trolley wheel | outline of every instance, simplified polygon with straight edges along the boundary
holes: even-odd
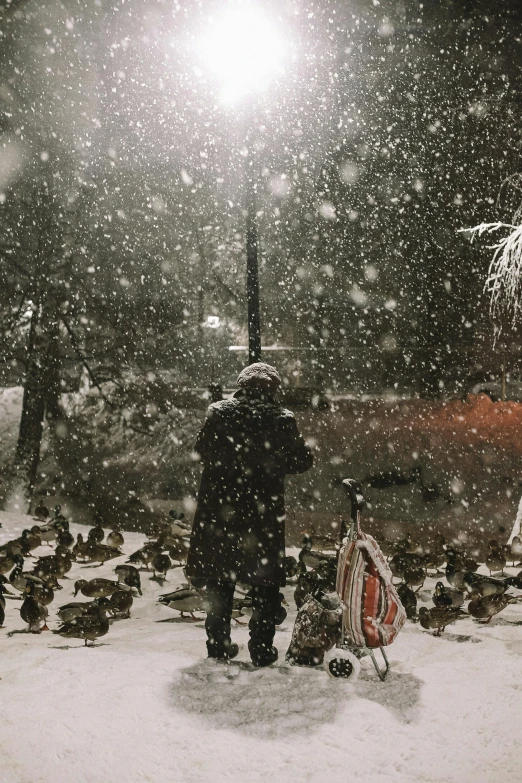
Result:
[[[360,669],[360,663],[356,656],[348,650],[340,648],[335,648],[325,655],[324,664],[329,675],[333,678],[341,678],[348,681],[355,681],[359,675]]]

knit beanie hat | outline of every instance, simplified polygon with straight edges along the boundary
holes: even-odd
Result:
[[[237,379],[237,386],[241,388],[255,388],[260,389],[270,394],[274,394],[277,390],[281,383],[281,379],[276,369],[272,366],[262,362],[258,362],[248,366],[242,370]]]

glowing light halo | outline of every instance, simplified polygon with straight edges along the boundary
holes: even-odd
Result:
[[[255,4],[242,2],[231,5],[208,18],[207,28],[198,40],[198,49],[200,57],[206,68],[215,75],[220,85],[220,100],[226,104],[234,104],[244,96],[264,92],[272,78],[283,71],[283,65],[288,53],[288,43],[282,33],[263,10]]]

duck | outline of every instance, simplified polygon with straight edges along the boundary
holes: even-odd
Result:
[[[490,570],[490,577],[494,571],[503,573],[506,564],[506,557],[501,547],[497,541],[493,540],[489,542],[489,552],[485,560],[485,566]]]
[[[425,553],[422,559],[422,562],[426,570],[435,571],[435,575],[441,573],[440,570],[446,561],[446,554],[444,550],[433,550]]]
[[[426,571],[422,565],[405,568],[403,575],[403,581],[408,587],[412,588],[417,587],[417,593],[422,587],[426,579]]]
[[[124,538],[119,527],[115,526],[113,530],[108,534],[106,541],[108,546],[112,547],[116,549],[120,549],[124,544]]]
[[[9,542],[11,546],[11,549],[15,549],[25,558],[30,556],[31,550],[31,541],[28,537],[28,535],[31,535],[29,530],[24,530],[21,536]]]
[[[56,504],[53,510],[53,517],[50,523],[55,526],[64,522],[68,524],[68,520],[62,513],[62,507],[60,504]]]
[[[43,584],[43,579],[33,573],[23,571],[24,561],[20,554],[14,556],[15,565],[9,577],[9,582],[12,587],[22,593],[26,590],[28,583],[35,582],[41,585]]]
[[[34,595],[37,601],[45,606],[49,606],[53,602],[55,593],[53,587],[49,584],[44,582],[41,585],[35,582]]]
[[[298,575],[299,571],[299,567],[298,562],[296,558],[292,556],[285,556],[283,559],[283,566],[285,573],[286,579],[289,580],[295,579]]]
[[[69,530],[68,522],[67,525],[59,526],[56,539],[58,545],[67,549],[72,549],[73,545],[75,544],[75,540],[73,534]]]
[[[206,611],[206,592],[202,589],[188,586],[184,586],[170,593],[160,595],[158,599],[158,603],[180,612],[182,619],[185,613],[190,614],[193,620],[197,620],[193,612],[202,612]]]
[[[436,584],[432,599],[435,606],[440,607],[448,606],[449,607],[459,608],[464,604],[465,596],[463,591],[446,587],[443,583],[439,581]]]
[[[92,541],[87,541],[83,550],[82,558],[84,562],[98,562],[102,565],[109,560],[123,556],[125,553],[110,546]]]
[[[515,561],[522,559],[522,538],[519,534],[513,537],[510,546],[510,556],[512,560],[513,567],[515,567]]]
[[[252,613],[252,598],[251,591],[243,595],[238,595],[233,598],[232,619],[234,619],[237,624],[243,624],[239,618],[243,616],[250,616]]]
[[[49,510],[41,501],[37,506],[34,511],[34,516],[41,520],[46,520],[49,516]]]
[[[316,571],[312,570],[299,574],[296,587],[294,591],[294,600],[298,609],[302,607],[309,595],[313,595],[316,591],[322,587],[322,582]]]
[[[72,556],[68,549],[58,544],[54,555],[45,556],[38,559],[33,569],[33,573],[44,579],[50,576],[57,579],[62,578],[69,572],[72,566]]]
[[[299,562],[305,567],[316,569],[318,566],[326,561],[332,561],[336,562],[337,558],[336,555],[325,553],[312,549],[312,538],[307,534],[303,535],[302,548],[298,556]]]
[[[71,602],[60,607],[59,608],[56,613],[62,623],[67,623],[71,622],[80,616],[91,611],[95,601],[91,601],[89,602]]]
[[[477,593],[472,593],[472,599],[468,606],[468,613],[476,619],[486,620],[486,624],[490,622],[493,616],[499,613],[510,604],[516,603],[518,599],[514,595],[506,593],[482,596]]]
[[[168,571],[172,567],[172,563],[169,556],[160,552],[161,553],[156,554],[151,563],[153,570],[153,575],[150,579],[164,580],[166,579],[166,575]]]
[[[47,544],[48,546],[52,546],[51,542],[56,540],[57,530],[52,523],[49,523],[44,525],[39,526],[38,533],[42,542]]]
[[[12,571],[15,565],[15,555],[10,547],[4,553],[0,553],[0,575],[2,575]]]
[[[87,647],[90,640],[93,643],[97,639],[107,634],[109,630],[109,622],[106,615],[107,607],[93,602],[92,610],[80,615],[71,621],[65,623],[53,632],[67,639],[74,638],[83,639]]]
[[[35,591],[35,583],[30,581],[24,591],[25,595],[24,601],[20,607],[20,615],[23,621],[28,624],[27,632],[38,633],[43,630],[49,630],[46,623],[48,612],[47,606],[40,602],[36,596]],[[43,621],[43,626],[40,625]]]
[[[148,570],[150,570],[150,565],[155,555],[162,551],[156,542],[151,542],[144,545],[142,548],[131,554],[126,562],[135,565],[143,565]]]
[[[133,602],[133,596],[131,592],[127,590],[120,590],[115,591],[109,598],[107,604],[107,610],[116,618],[130,618],[130,612]]]
[[[8,594],[11,595],[11,593],[6,586],[4,582],[0,581],[0,629],[4,627],[5,615],[5,606],[6,606],[4,594]]]
[[[189,549],[189,540],[185,537],[175,537],[173,544],[168,548],[169,556],[174,562],[179,564],[180,566],[186,563]]]
[[[414,621],[417,619],[417,594],[406,584],[404,583],[398,586],[397,591],[398,595],[406,613],[407,618]]]
[[[141,579],[139,571],[134,566],[127,564],[123,564],[116,566],[114,570],[120,584],[122,581],[127,587],[135,588],[140,596],[142,596],[141,583]]]
[[[122,590],[121,583],[102,578],[96,578],[89,581],[82,579],[76,581],[74,587],[74,596],[76,596],[80,591],[84,596],[92,598],[97,598],[109,596],[117,590]]]
[[[73,558],[77,561],[83,557],[87,546],[87,542],[85,542],[81,533],[78,533],[76,542],[72,548],[72,554]]]
[[[468,616],[464,611],[456,607],[438,607],[436,606],[430,609],[422,606],[419,610],[419,620],[422,627],[427,630],[437,629],[436,636],[440,636],[446,626]]]
[[[388,565],[393,577],[402,581],[404,577],[405,570],[412,566],[412,558],[411,554],[404,551],[396,551],[389,560]]]
[[[173,509],[169,510],[169,520],[167,523],[170,528],[171,533],[178,536],[189,536],[191,532],[191,525],[185,518],[185,514],[180,513]]]
[[[102,542],[105,536],[105,533],[102,526],[98,522],[95,526],[88,531],[87,540],[90,542],[96,543],[98,544]]]
[[[464,563],[460,555],[453,548],[448,548],[446,552],[446,560],[447,560],[445,572],[446,578],[449,584],[456,589],[460,590],[464,588]]]
[[[471,572],[466,572],[463,577],[464,588],[470,593],[477,592],[483,597],[494,595],[501,595],[505,593],[512,581],[511,579],[501,579]]]

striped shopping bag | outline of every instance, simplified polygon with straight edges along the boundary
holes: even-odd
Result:
[[[392,581],[392,576],[385,559],[375,539],[361,530],[357,513],[355,532],[355,538],[346,540],[341,550],[338,565],[336,590],[343,605],[343,631],[346,641],[357,647],[377,648],[391,644],[406,620],[406,614]]]

